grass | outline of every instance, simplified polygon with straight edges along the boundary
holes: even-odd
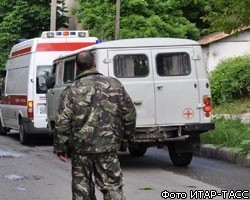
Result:
[[[231,150],[235,152],[239,152],[243,154],[250,154],[250,124],[243,124],[240,119],[229,119],[222,118],[218,119],[212,119],[215,124],[215,130],[210,131],[206,133],[201,134],[201,140],[203,144],[212,144],[218,147],[227,147]],[[213,115],[218,114],[237,114],[241,113],[250,112],[250,98],[239,101],[236,101],[232,103],[228,103],[221,106],[216,107],[213,111]]]
[[[212,111],[213,114],[239,114],[247,112],[250,112],[250,97],[244,99],[235,101],[230,103],[224,103],[223,105],[215,106]]]
[[[148,187],[138,188],[141,190],[155,190],[155,188],[150,186],[146,186]]]
[[[222,119],[218,119],[214,120],[215,126],[215,130],[210,131],[201,135],[201,140],[203,144],[213,144],[217,147],[227,147],[231,149],[233,151],[240,152],[244,154],[246,154],[250,153],[250,124],[242,124],[240,119],[230,119],[220,118]]]

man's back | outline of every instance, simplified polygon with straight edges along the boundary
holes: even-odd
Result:
[[[67,91],[65,96],[67,104],[61,105],[61,109],[67,109],[68,115],[73,115],[72,128],[72,133],[70,139],[70,143],[74,144],[72,149],[80,154],[85,153],[94,153],[116,151],[120,149],[121,139],[130,137],[129,135],[134,131],[135,123],[135,108],[130,98],[121,83],[116,79],[104,76],[92,69],[86,71],[78,76],[78,77],[72,85]],[[63,119],[63,115],[59,116],[61,121]],[[68,123],[66,119],[65,125]],[[124,136],[125,129],[127,131]]]

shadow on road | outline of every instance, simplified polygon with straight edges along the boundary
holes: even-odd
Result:
[[[38,146],[48,146],[53,145],[53,137],[50,135],[31,135],[30,134],[29,139],[28,143],[25,146],[33,147]],[[19,136],[19,132],[11,132],[7,134],[6,137],[13,138],[11,139],[15,140],[19,142],[20,141]]]
[[[173,166],[171,162],[167,151],[163,149],[149,148],[147,152],[144,156],[132,156],[127,152],[123,153],[119,153],[119,158],[121,165],[122,168],[127,169],[142,169],[144,170],[158,168],[165,169]],[[159,153],[161,154],[157,154],[157,151],[161,152]]]

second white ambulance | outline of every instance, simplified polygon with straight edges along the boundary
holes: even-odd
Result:
[[[47,90],[45,82],[46,78],[51,70],[52,66],[53,60],[63,53],[69,52],[81,48],[96,44],[97,38],[95,37],[89,37],[88,31],[58,31],[54,32],[43,32],[40,38],[29,39],[13,46],[8,59],[5,70],[6,73],[1,73],[3,78],[5,79],[1,89],[0,116],[0,133],[5,134],[12,129],[20,131],[20,142],[23,144],[27,143],[29,138],[28,136],[32,134],[44,134],[49,133],[46,120],[46,99],[45,94]]]

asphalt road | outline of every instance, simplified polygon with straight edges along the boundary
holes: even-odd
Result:
[[[163,149],[150,148],[144,157],[132,157],[127,153],[118,154],[120,159],[125,178],[125,183],[124,192],[128,200],[188,199],[208,199],[208,197],[214,197],[210,199],[214,199],[243,199],[243,197],[249,198],[250,180],[250,168],[247,168],[221,161],[197,157],[194,157],[190,165],[186,168],[182,168],[174,167],[171,162],[167,151]],[[70,161],[66,163],[59,161],[52,151],[52,145],[48,138],[36,138],[40,142],[34,142],[29,146],[23,146],[19,144],[17,133],[6,136],[0,136],[0,200],[71,200],[71,192],[70,183],[71,179],[70,168]],[[102,195],[96,190],[98,199],[102,199]],[[165,198],[160,196],[164,190]]]

